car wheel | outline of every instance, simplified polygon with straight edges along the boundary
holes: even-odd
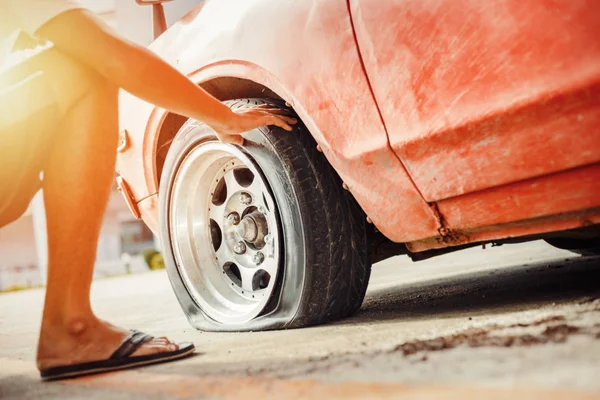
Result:
[[[171,146],[163,168],[159,197],[160,234],[167,271],[175,293],[191,324],[201,330],[233,331],[293,328],[318,324],[349,316],[359,309],[365,295],[371,268],[365,215],[350,194],[342,188],[342,182],[317,147],[310,133],[299,123],[291,133],[275,127],[265,127],[246,133],[244,147],[219,143],[210,127],[191,119],[180,129]],[[271,100],[244,99],[226,103],[233,109],[262,104],[284,105]]]

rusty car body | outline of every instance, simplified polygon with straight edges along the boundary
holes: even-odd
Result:
[[[278,99],[290,105],[374,228],[379,242],[398,243],[394,254],[434,254],[467,245],[534,238],[579,237],[595,240],[600,216],[600,3],[592,0],[499,0],[494,2],[471,0],[325,0],[221,0],[203,2],[158,38],[150,48],[221,101],[244,98]],[[186,119],[123,93],[121,99],[122,144],[118,158],[119,184],[134,214],[142,218],[155,233],[160,233],[159,202],[162,169],[171,143]],[[227,330],[289,327],[289,321],[271,325],[228,324],[203,325],[188,314],[193,324],[202,328]]]

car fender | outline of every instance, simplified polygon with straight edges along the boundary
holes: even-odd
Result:
[[[207,2],[165,32],[150,48],[195,82],[201,84],[220,77],[234,77],[249,80],[264,86],[292,105],[320,146],[326,156],[369,217],[384,234],[394,241],[405,242],[438,235],[440,222],[434,209],[421,196],[397,156],[393,153],[361,62],[346,2],[342,0],[326,1],[260,0],[249,2],[242,0],[221,0]],[[128,149],[119,154],[118,171],[129,185],[136,201],[140,202],[157,194],[158,181],[156,159],[158,133],[167,115],[164,111],[124,93],[121,97],[121,128],[127,131],[131,143]],[[144,220],[151,220],[144,214],[155,213],[155,207],[140,207]]]

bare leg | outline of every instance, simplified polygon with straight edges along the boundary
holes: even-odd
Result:
[[[38,367],[42,370],[50,367],[103,359],[108,358],[128,333],[99,319],[93,313],[89,297],[100,227],[107,203],[114,174],[117,140],[117,91],[101,80],[95,89],[73,107],[61,126],[49,164],[45,171],[44,182],[45,206],[47,213],[48,245],[49,264],[47,289],[38,350]],[[162,338],[150,342],[140,348],[134,355],[139,355],[176,350],[177,346]]]

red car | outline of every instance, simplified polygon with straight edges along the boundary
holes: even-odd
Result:
[[[200,4],[153,43],[150,48],[219,99],[234,108],[268,102],[293,109],[302,122],[290,133],[267,127],[247,133],[245,147],[220,144],[207,126],[164,111],[124,93],[121,99],[121,139],[118,162],[118,183],[134,214],[142,218],[161,239],[169,277],[183,309],[193,326],[206,330],[257,330],[308,326],[348,316],[359,310],[367,286],[372,262],[403,253],[417,260],[474,245],[544,239],[558,246],[596,255],[600,250],[600,2],[593,0],[346,0],[208,0]]]

